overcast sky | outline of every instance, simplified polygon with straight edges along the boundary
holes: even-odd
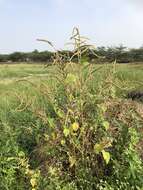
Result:
[[[46,44],[37,42],[36,39],[39,38],[45,38],[52,41],[56,44],[57,48],[64,48],[64,43],[68,41],[70,35],[73,27],[76,26],[80,28],[81,34],[89,37],[93,43],[99,46],[107,46],[123,44],[129,47],[139,47],[143,45],[143,0],[0,0],[0,53],[7,53],[17,51],[31,51],[35,49],[42,50],[50,49]]]

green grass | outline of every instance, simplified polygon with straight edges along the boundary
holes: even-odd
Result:
[[[25,77],[31,77],[41,76],[48,73],[47,72],[48,69],[45,69],[44,65],[36,64],[7,64],[5,65],[0,65],[0,76],[1,82],[2,84],[3,80],[8,80],[17,79]],[[117,67],[117,75],[120,79],[127,80],[135,81],[137,80],[141,81],[143,78],[143,64],[138,65],[130,64],[118,64]],[[99,65],[95,65],[95,67],[101,66]]]
[[[27,77],[33,75],[43,74],[46,73],[46,68],[45,70],[44,65],[36,64],[24,64],[18,63],[20,64],[10,64],[0,65],[0,79],[11,78],[23,77]]]
[[[3,109],[3,106],[7,107],[7,104],[11,104],[13,99],[15,99],[15,93],[21,94],[28,93],[26,94],[31,94],[31,96],[38,95],[37,89],[36,88],[33,84],[39,87],[41,83],[42,84],[50,83],[49,77],[52,69],[53,72],[54,68],[48,67],[50,68],[45,68],[44,65],[38,64],[8,64],[6,65],[0,65],[0,99],[1,97],[0,105]],[[119,78],[119,85],[123,90],[117,88],[117,90],[120,94],[124,93],[124,87],[128,87],[126,91],[133,89],[142,89],[143,87],[143,64],[138,65],[136,64],[120,64],[116,65],[116,76],[118,80]],[[109,65],[105,65],[105,66],[95,73],[95,76],[94,81],[90,81],[92,85],[96,86],[101,79],[104,74],[110,66]],[[98,69],[101,65],[95,65]],[[78,73],[78,69],[74,68],[76,69]]]
[[[39,89],[41,84],[46,84],[51,82],[49,78],[50,74],[54,69],[50,67],[45,69],[44,65],[32,64],[14,64],[10,65],[0,65],[0,100],[1,98],[0,105],[0,118],[4,119],[5,117],[5,123],[8,119],[7,113],[9,109],[16,105],[19,106],[14,102],[17,102],[17,95],[20,96],[24,96],[22,95],[27,94],[28,98],[31,99],[35,97],[37,98],[37,104],[38,106],[38,101],[43,101],[40,97],[39,93],[37,89]],[[130,64],[121,64],[116,66],[116,76],[119,80],[119,87],[121,88],[117,88],[117,93],[121,96],[128,92],[129,90],[134,89],[142,89],[143,87],[143,64],[138,65]],[[106,71],[106,70],[111,66],[107,65],[94,74],[95,76],[94,81],[91,81],[91,85],[95,86],[96,87],[98,83],[99,82]],[[95,65],[95,67],[99,68],[101,66],[99,65]],[[78,71],[77,67],[74,69]],[[126,87],[125,91],[124,87]]]
[[[44,65],[36,64],[10,64],[12,65],[5,64],[7,65],[0,65],[0,96],[4,94],[4,93],[17,91],[17,90],[21,91],[23,87],[23,89],[27,88],[31,88],[31,85],[27,83],[21,81],[23,80],[27,80],[32,82],[36,84],[40,84],[42,80],[43,81],[47,82],[48,76],[50,74],[50,70],[49,68],[45,68]],[[123,84],[128,83],[127,84],[130,89],[135,88],[142,88],[143,78],[143,64],[138,65],[136,64],[121,64],[116,66],[116,77],[125,83]],[[105,68],[100,70],[94,75],[96,75],[95,80],[94,82],[98,81],[106,69],[106,67],[103,67]],[[95,65],[96,68],[100,67],[100,65]],[[22,82],[18,82],[19,81],[20,81]]]

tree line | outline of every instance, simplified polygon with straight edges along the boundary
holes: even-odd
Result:
[[[96,63],[96,60],[99,64],[99,62],[103,62],[107,61],[108,62],[112,62],[115,60],[119,63],[126,63],[139,62],[143,62],[143,47],[138,48],[130,49],[127,48],[122,45],[121,45],[117,47],[99,47],[95,50],[90,51],[89,49],[85,54],[86,59],[87,61],[91,61]],[[34,50],[33,52],[23,53],[25,52],[16,52],[9,54],[0,54],[0,63],[13,62],[32,62],[37,63],[42,62],[40,63],[50,62],[52,61],[54,56],[54,52],[46,51],[39,52],[38,50]],[[73,55],[74,52],[70,51],[68,51],[62,50],[64,51],[59,51],[63,56],[63,57],[67,58]],[[74,57],[75,60],[73,61],[76,61],[76,57]],[[98,57],[94,55],[96,55],[97,53]]]

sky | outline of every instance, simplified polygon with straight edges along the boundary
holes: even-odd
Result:
[[[122,44],[130,48],[134,48],[139,47],[143,45],[143,0],[0,0],[0,53],[9,53],[17,51],[23,51],[27,52],[36,49],[40,51],[47,50],[51,50],[49,46],[41,42],[36,41],[37,38],[43,38],[53,42],[58,49],[65,49],[67,48],[64,44],[69,41],[72,31],[73,27],[79,27],[81,34],[90,38],[90,43],[96,46],[117,46]]]

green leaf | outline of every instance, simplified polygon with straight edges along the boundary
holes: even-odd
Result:
[[[104,147],[100,144],[96,143],[94,146],[95,153],[98,154],[101,152],[102,152],[103,148]]]
[[[73,74],[69,73],[67,76],[66,81],[64,81],[68,84],[71,84],[76,83],[77,79],[77,76]]]
[[[110,125],[108,121],[104,121],[102,124],[103,126],[106,130],[107,131],[109,129]]]
[[[19,157],[25,157],[25,153],[22,151],[21,150],[18,154]]]
[[[73,131],[76,131],[74,132],[78,131],[79,128],[79,124],[76,122],[74,122],[71,126]]]
[[[60,118],[64,118],[64,116],[65,116],[63,111],[59,109],[57,112],[57,114]]]
[[[66,138],[70,133],[70,130],[66,128],[65,128],[63,132]]]
[[[66,142],[63,138],[61,141],[61,145],[63,145],[64,146]]]
[[[107,165],[109,163],[110,159],[110,153],[105,151],[106,150],[102,150],[102,154],[104,159]]]

